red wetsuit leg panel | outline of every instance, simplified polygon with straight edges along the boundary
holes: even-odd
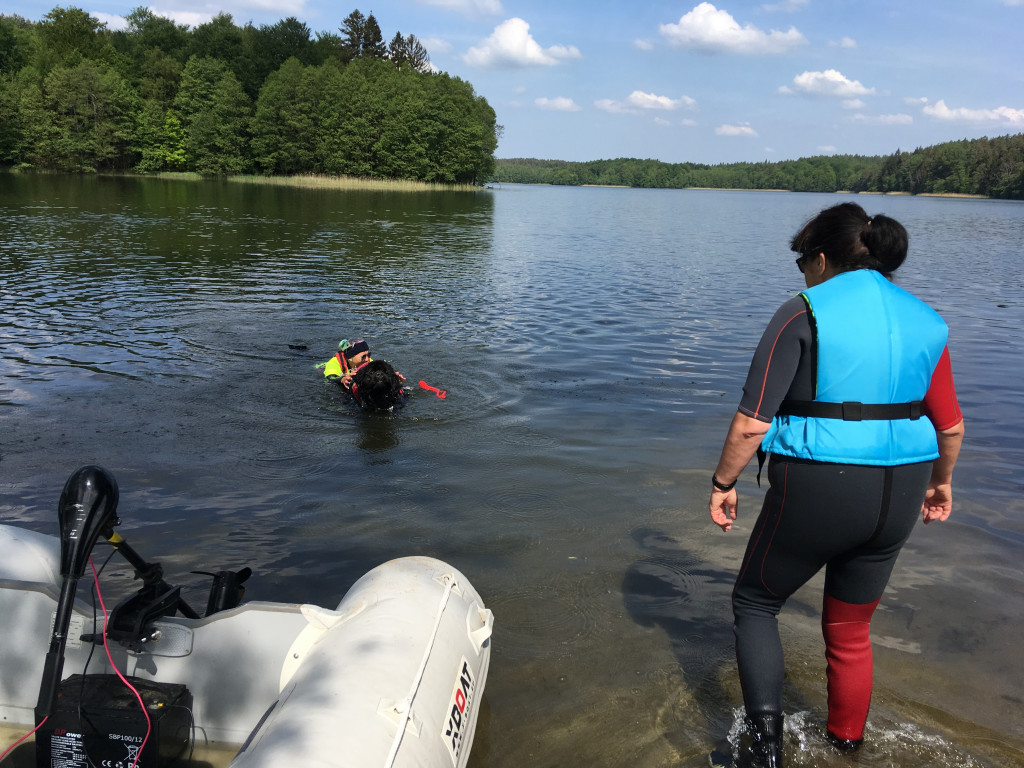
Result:
[[[862,739],[869,708],[872,689],[872,651],[869,633],[870,621],[879,601],[860,605],[843,602],[826,594],[824,599],[822,629],[826,647],[828,704],[828,730],[838,739],[856,741]]]

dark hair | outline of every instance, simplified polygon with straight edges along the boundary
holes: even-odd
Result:
[[[809,256],[823,252],[831,265],[840,272],[864,268],[874,269],[887,276],[896,270],[906,258],[908,247],[908,236],[906,230],[898,221],[882,214],[869,217],[860,205],[853,203],[842,203],[822,211],[807,223],[792,239],[790,247],[795,252]]]
[[[391,365],[385,361],[375,360],[360,367],[353,376],[351,390],[354,397],[363,407],[373,410],[388,410],[401,402],[404,395],[401,380]]]

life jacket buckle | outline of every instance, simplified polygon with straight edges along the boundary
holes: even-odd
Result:
[[[862,403],[857,401],[846,401],[842,403],[842,419],[845,421],[860,421],[863,419],[862,412]]]

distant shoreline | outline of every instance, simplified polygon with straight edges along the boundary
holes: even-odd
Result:
[[[553,184],[542,182],[507,182],[491,181],[481,185],[440,183],[411,180],[363,177],[318,175],[266,176],[244,174],[215,177],[206,177],[194,172],[162,172],[153,174],[123,173],[102,173],[95,176],[109,178],[129,178],[189,181],[225,181],[233,183],[313,189],[359,191],[415,192],[441,191],[448,192],[480,192],[507,185],[625,189],[649,189],[625,185],[603,184]],[[888,192],[837,190],[833,192],[823,192],[814,194],[836,194],[978,199],[1002,199],[979,194],[922,192],[917,194],[900,191]],[[793,193],[797,191],[778,188],[760,188],[694,186],[690,187],[657,187],[663,189],[706,191],[727,191]],[[0,173],[23,174],[63,174],[49,170],[0,168]]]
[[[929,192],[916,194],[902,191],[886,192],[837,190],[833,192],[817,192],[807,193],[803,192],[799,194],[837,194],[887,196],[954,198],[989,200],[1000,199],[984,195],[961,193],[939,193]],[[596,184],[551,184],[543,182],[488,182],[489,187],[511,186],[515,185],[528,186],[573,187],[620,189],[651,189],[647,187],[633,187],[626,185]],[[755,192],[786,193],[798,194],[795,190],[790,190],[778,188],[764,188],[695,187],[657,187],[662,190],[695,191],[732,191]]]

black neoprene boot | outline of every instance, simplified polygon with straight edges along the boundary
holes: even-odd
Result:
[[[752,768],[783,768],[782,757],[783,716],[771,714],[747,715],[747,725],[753,740],[750,748],[749,763],[744,763]]]
[[[863,743],[863,739],[851,740],[845,739],[841,739],[829,731],[827,731],[827,736],[828,740],[832,746],[841,752],[846,753],[853,753],[860,749]]]

